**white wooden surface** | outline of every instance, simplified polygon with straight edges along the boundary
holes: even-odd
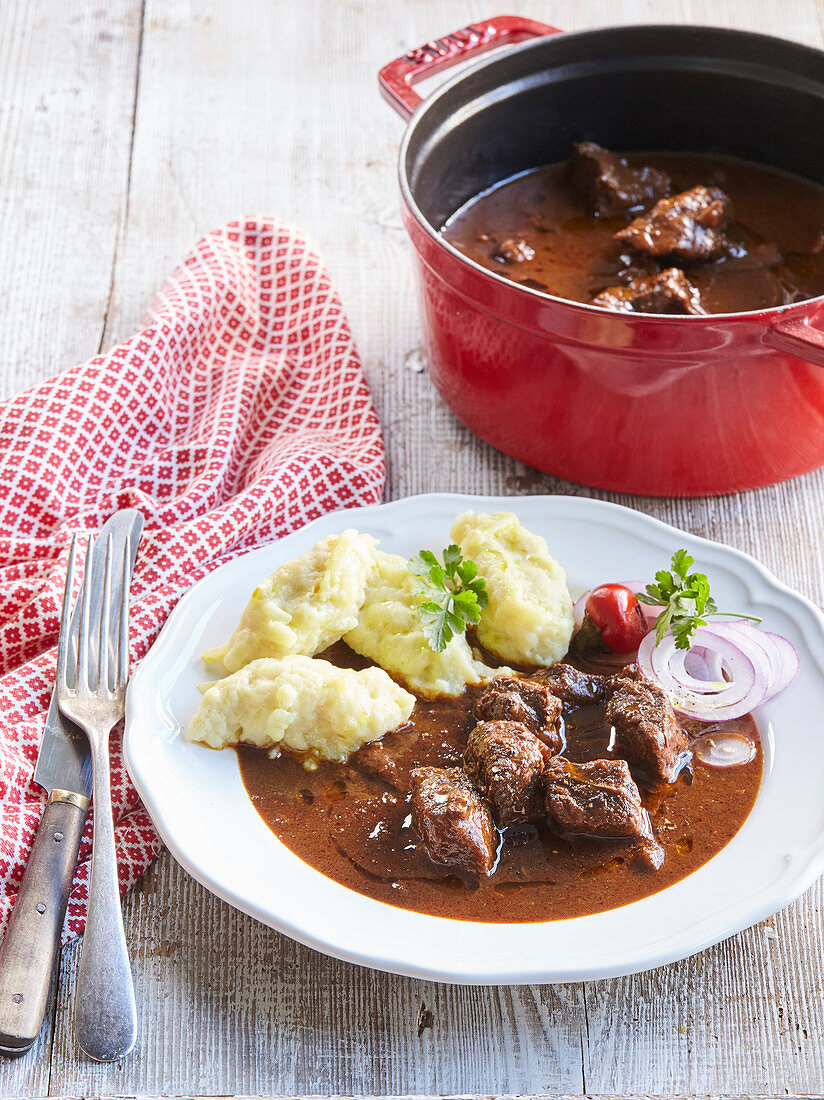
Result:
[[[240,213],[268,212],[301,225],[324,253],[348,310],[384,427],[389,459],[388,497],[432,490],[527,493],[580,490],[518,465],[473,438],[442,406],[423,371],[410,256],[398,212],[394,162],[402,125],[378,97],[375,78],[379,65],[414,45],[499,10],[491,0],[110,0],[3,0],[0,14],[0,396],[10,394],[131,334],[158,283],[199,234]],[[138,1050],[121,1065],[97,1066],[77,1055],[70,1012],[79,944],[64,951],[55,1005],[32,1054],[0,1065],[2,1095],[527,1094],[612,1096],[824,1094],[824,942],[821,882],[790,909],[697,957],[641,976],[582,985],[470,989],[386,976],[323,958],[239,914],[198,886],[165,854],[125,904],[141,1020]],[[788,484],[740,496],[685,502],[614,497],[678,525],[747,550],[821,605],[824,600],[824,477],[820,471]],[[558,0],[516,3],[499,5],[568,29],[633,21],[705,22],[758,29],[822,46],[824,10],[818,0]]]

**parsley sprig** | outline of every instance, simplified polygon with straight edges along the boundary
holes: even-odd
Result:
[[[649,605],[660,605],[663,609],[656,620],[656,644],[660,643],[667,632],[672,631],[677,649],[690,649],[697,627],[708,625],[705,616],[730,613],[719,611],[716,603],[710,593],[710,585],[706,575],[698,572],[689,573],[695,559],[682,548],[672,554],[671,571],[661,570],[655,574],[656,583],[647,585],[645,593],[636,593],[640,601]],[[737,618],[746,618],[760,623],[760,618],[736,613]]]
[[[435,652],[442,652],[455,635],[462,635],[469,624],[478,622],[482,611],[488,604],[485,579],[478,576],[478,568],[473,561],[464,559],[458,545],[451,544],[442,552],[442,562],[432,551],[422,550],[408,562],[411,571],[416,577],[420,592],[428,598],[418,605],[418,612],[423,622],[423,629],[429,645]]]

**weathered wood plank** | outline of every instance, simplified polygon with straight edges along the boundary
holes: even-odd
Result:
[[[431,1100],[432,1094],[409,1093],[399,1094],[334,1094],[330,1099],[329,1094],[315,1094],[301,1093],[301,1100],[349,1100]],[[775,1093],[749,1093],[745,1095],[728,1093],[692,1094],[668,1094],[668,1100],[775,1100]],[[605,1094],[588,1093],[585,1100],[660,1100],[661,1093],[646,1092],[642,1094],[620,1095],[615,1093]],[[491,1093],[473,1094],[463,1093],[441,1094],[437,1100],[492,1100]],[[820,1100],[824,1094],[806,1093],[801,1097],[796,1094],[782,1093],[782,1100]],[[528,1100],[540,1094],[496,1094],[493,1100]],[[581,1100],[580,1094],[553,1094],[552,1100]],[[214,1100],[252,1100],[250,1094],[235,1094],[230,1097],[215,1097]],[[285,1100],[295,1094],[267,1094],[267,1100]],[[139,1100],[168,1100],[166,1095],[144,1095]],[[175,1100],[183,1100],[199,1094],[189,1092]],[[57,1100],[74,1100],[74,1098],[66,1097]],[[41,1100],[31,1096],[28,1100]]]
[[[432,1093],[374,1094],[317,1094],[301,1093],[301,1100],[356,1100],[431,1100]],[[762,1093],[734,1094],[716,1093],[689,1093],[667,1094],[669,1100],[775,1100],[776,1093]],[[599,1094],[587,1093],[586,1100],[660,1100],[661,1093],[646,1092],[642,1094]],[[462,1093],[440,1094],[437,1100],[493,1100],[491,1093],[476,1094]],[[781,1094],[782,1100],[820,1100],[824,1094],[807,1092],[802,1095],[786,1093]],[[530,1100],[534,1097],[546,1094],[512,1094],[500,1093],[494,1095],[494,1100]],[[234,1094],[230,1097],[214,1097],[213,1100],[250,1100],[260,1094]],[[553,1094],[552,1100],[582,1100],[579,1093]],[[168,1100],[167,1094],[157,1095],[143,1095],[139,1100]],[[266,1100],[285,1100],[295,1094],[269,1094]],[[191,1091],[175,1099],[181,1100],[198,1095]],[[57,1100],[75,1100],[75,1098],[65,1097]],[[36,1096],[28,1100],[40,1100]]]
[[[120,0],[104,5],[55,5],[47,0],[18,2],[0,5],[0,313],[4,338],[0,350],[0,396],[4,397],[98,351],[108,302],[117,237],[124,214],[140,0]]]
[[[57,6],[47,0],[0,4],[0,332],[0,397],[5,397],[99,350],[110,289],[116,241],[125,205],[139,0],[116,0],[102,7]],[[49,1014],[34,1050],[23,1059],[0,1062],[0,1086],[6,1095],[48,1091],[53,1020]]]

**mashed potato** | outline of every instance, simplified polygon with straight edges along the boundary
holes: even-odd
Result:
[[[357,625],[344,636],[345,642],[357,652],[371,659],[389,672],[401,678],[417,694],[427,697],[441,695],[456,696],[462,693],[465,686],[489,678],[497,672],[475,660],[464,636],[454,637],[440,654],[429,647],[416,608],[422,598],[405,560],[397,555],[376,551],[377,566],[368,580],[364,602],[359,614]]]
[[[258,659],[208,688],[189,726],[189,738],[219,749],[242,742],[274,750],[285,748],[324,760],[343,761],[353,751],[409,720],[415,700],[378,667],[358,671],[342,669],[320,659],[293,655],[278,659]]]
[[[452,526],[451,537],[460,547],[464,556],[477,564],[480,576],[486,579],[489,602],[476,629],[479,642],[501,659],[529,665],[545,665],[560,660],[567,651],[574,626],[572,600],[566,585],[565,571],[549,554],[546,542],[520,525],[514,513],[502,512],[491,515],[469,511],[458,516]]]
[[[320,541],[307,553],[282,565],[257,587],[244,611],[237,628],[226,646],[203,655],[207,661],[221,660],[229,673],[234,672],[255,659],[267,657],[281,657],[291,654],[314,655],[338,640],[357,623],[358,612],[363,602],[367,579],[375,564],[374,538],[349,529],[338,535],[332,535]]]

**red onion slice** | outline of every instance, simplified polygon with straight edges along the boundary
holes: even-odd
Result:
[[[707,681],[714,678],[710,672],[709,664],[706,658],[706,651],[701,647],[693,647],[685,653],[683,666],[686,672],[697,679],[703,681]]]
[[[685,653],[684,668],[698,679],[717,681],[723,680],[722,661],[720,655],[713,650],[708,650],[701,646],[694,646]]]
[[[800,663],[798,654],[794,646],[785,637],[772,633],[766,633],[768,637],[777,645],[782,665],[781,675],[776,677],[774,688],[774,696],[783,691],[794,681],[800,669]]]
[[[723,675],[720,668],[721,662],[717,662],[719,666],[719,674],[713,676],[708,662],[702,658],[697,658],[691,662],[691,669],[687,670],[687,661],[690,651],[676,650],[672,655],[670,662],[670,669],[675,680],[679,686],[702,695],[716,694],[728,687],[728,681]],[[702,667],[697,664],[699,659],[702,663]]]
[[[694,756],[708,766],[722,768],[744,765],[752,761],[756,754],[756,747],[753,741],[739,733],[716,729],[705,731],[692,745]]]
[[[798,672],[798,655],[785,638],[762,631],[748,621],[715,621],[696,630],[692,650],[677,650],[672,635],[667,635],[658,646],[653,632],[644,638],[638,652],[638,663],[646,675],[658,682],[670,697],[675,709],[686,716],[704,721],[727,721],[744,715],[786,688]]]
[[[796,650],[787,639],[779,635],[761,630],[755,623],[747,620],[736,620],[722,624],[727,628],[749,636],[766,650],[770,664],[772,680],[771,697],[781,692],[793,681],[799,670],[799,659]]]

